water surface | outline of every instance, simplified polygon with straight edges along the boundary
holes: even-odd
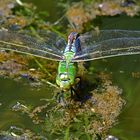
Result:
[[[93,66],[96,67],[94,68],[100,71],[105,71],[109,72],[112,76],[114,84],[117,84],[123,91],[123,96],[126,100],[126,104],[120,115],[118,119],[118,124],[113,127],[110,131],[110,134],[114,135],[122,140],[139,140],[140,136],[140,111],[139,112],[140,104],[140,66],[140,55],[136,55],[134,56],[127,56],[112,58],[107,59],[104,61],[97,61],[93,62]]]
[[[9,79],[0,78],[0,104],[1,102],[0,111],[0,130],[2,131],[7,130],[11,127],[9,126],[14,126],[25,129],[29,129],[37,133],[40,131],[41,131],[41,129],[40,125],[35,125],[30,118],[25,114],[21,113],[21,111],[15,112],[17,111],[12,111],[12,107],[18,103],[16,102],[18,102],[24,105],[28,105],[27,107],[32,106],[30,107],[35,107],[44,103],[39,100],[42,99],[49,99],[52,95],[52,89],[47,85],[43,87],[42,85],[41,89],[33,87],[30,86],[28,81],[24,81],[22,80],[19,82]]]

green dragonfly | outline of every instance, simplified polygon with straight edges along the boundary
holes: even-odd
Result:
[[[91,31],[80,35],[75,32],[70,33],[68,37],[68,41],[66,43],[65,39],[56,34],[49,31],[39,33],[39,37],[34,37],[36,36],[29,35],[29,32],[19,33],[4,30],[0,30],[0,50],[11,50],[16,52],[23,53],[28,55],[32,55],[43,58],[55,61],[59,61],[58,70],[56,81],[57,85],[60,87],[62,95],[64,91],[71,90],[71,94],[76,93],[75,86],[80,83],[80,79],[77,75],[78,68],[77,66],[77,62],[85,61],[89,61],[99,59],[124,55],[140,54],[140,31],[120,30],[102,30],[97,32],[95,31]],[[60,96],[59,99],[60,101]]]

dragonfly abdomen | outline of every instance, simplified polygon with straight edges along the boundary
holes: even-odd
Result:
[[[68,37],[68,43],[66,47],[64,52],[71,51],[75,53],[79,53],[77,52],[81,51],[81,46],[79,36],[79,34],[75,32],[71,32],[69,36]]]

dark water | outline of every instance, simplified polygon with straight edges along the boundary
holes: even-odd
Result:
[[[110,131],[110,135],[111,134],[121,139],[122,140],[139,140],[140,138],[140,124],[139,126],[140,120],[140,110],[139,112],[140,104],[140,81],[140,77],[138,78],[137,78],[134,76],[133,75],[134,71],[136,73],[140,73],[140,66],[139,68],[140,62],[140,56],[136,55],[138,56],[131,56],[119,57],[107,59],[106,59],[105,63],[104,61],[97,61],[93,62],[93,65],[97,70],[102,71],[106,71],[110,73],[111,73],[113,80],[114,84],[118,85],[122,90],[123,88],[123,95],[127,102],[121,114],[118,119],[118,124],[113,127]]]
[[[108,59],[109,62],[105,64],[101,64],[105,67],[102,68],[108,67],[107,68],[112,74],[113,79],[116,84],[121,88],[123,89],[123,95],[127,102],[126,105],[122,111],[122,112],[118,119],[118,124],[113,127],[110,131],[110,134],[117,136],[121,140],[139,140],[140,138],[140,109],[139,111],[140,105],[140,59],[140,55],[137,55],[133,56],[128,56]],[[132,18],[124,16],[118,16],[116,17],[112,17],[110,18],[106,17],[102,19],[102,23],[101,28],[106,29],[113,29],[111,28],[118,29],[139,30],[140,30],[140,18],[138,17]],[[99,61],[95,63],[99,63],[99,65],[100,65]]]
[[[46,21],[49,21],[54,22],[59,19],[62,15],[63,12],[63,15],[65,11],[64,8],[61,7],[61,10],[59,4],[58,6],[58,1],[56,0],[23,0],[23,2],[33,3],[33,4],[37,6],[37,11],[43,11],[48,12],[48,16],[46,16]]]
[[[0,104],[1,102],[0,111],[0,130],[7,130],[11,127],[9,126],[14,126],[25,129],[25,128],[28,129],[32,130],[37,133],[40,129],[41,129],[39,125],[35,125],[30,118],[29,116],[28,118],[27,114],[24,115],[20,112],[22,111],[15,112],[17,111],[12,111],[12,107],[18,103],[16,102],[18,102],[28,107],[35,107],[43,103],[39,100],[48,98],[47,99],[51,97],[52,95],[52,91],[50,87],[49,86],[41,87],[40,91],[39,88],[31,87],[28,82],[29,81],[22,81],[18,82],[11,79],[8,79],[0,78]]]

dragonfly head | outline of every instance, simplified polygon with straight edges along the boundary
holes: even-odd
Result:
[[[65,91],[70,89],[71,85],[68,73],[63,73],[61,74],[60,75],[60,81],[59,85],[60,83],[60,88],[64,90]]]
[[[75,32],[71,32],[68,37],[68,45],[69,45],[73,44],[78,37],[79,37],[79,34]]]

